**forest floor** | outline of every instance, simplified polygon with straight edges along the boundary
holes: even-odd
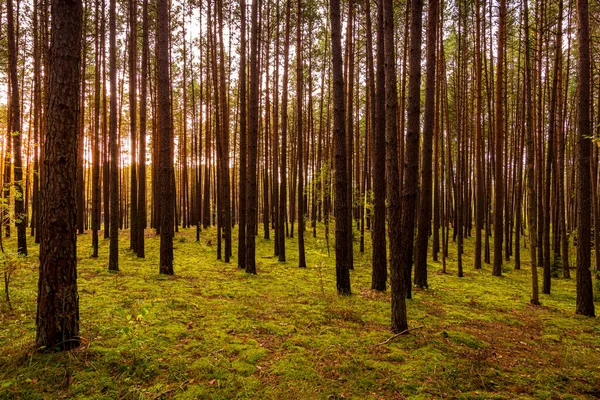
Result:
[[[490,264],[477,272],[472,266],[473,240],[466,240],[465,277],[456,277],[455,246],[451,245],[446,274],[441,274],[441,263],[429,262],[429,290],[414,290],[414,299],[408,301],[409,326],[415,330],[390,340],[390,294],[370,290],[370,253],[361,254],[355,243],[355,268],[351,274],[353,296],[340,298],[336,293],[333,248],[329,258],[322,230],[316,239],[307,231],[307,269],[297,269],[297,239],[287,240],[288,262],[280,263],[273,255],[272,240],[257,239],[257,276],[238,270],[235,257],[229,265],[216,260],[216,229],[202,232],[201,242],[196,242],[194,228],[175,234],[175,277],[158,275],[159,238],[146,232],[147,259],[139,259],[128,249],[128,231],[120,235],[120,272],[116,274],[107,271],[108,241],[101,241],[100,258],[91,258],[91,234],[78,236],[81,347],[71,352],[49,353],[35,351],[35,329],[38,245],[30,244],[30,254],[14,274],[10,286],[12,309],[10,311],[0,288],[0,398],[30,399],[79,398],[108,399],[227,399],[231,398],[326,399],[537,398],[575,399],[600,398],[600,319],[575,316],[575,279],[553,279],[552,295],[541,295],[542,307],[531,306],[528,251],[523,251],[523,270],[513,270],[513,263],[505,263],[503,277],[492,277]],[[12,238],[4,243],[6,249],[17,248]]]

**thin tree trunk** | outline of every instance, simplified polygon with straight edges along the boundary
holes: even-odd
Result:
[[[247,273],[256,274],[255,240],[257,227],[258,195],[257,174],[258,131],[259,117],[259,92],[258,43],[259,28],[258,15],[258,10],[261,5],[261,0],[256,0],[252,2],[251,23],[250,77],[249,110],[248,120],[249,124],[248,135],[248,175],[247,198],[247,207],[246,270]]]
[[[158,79],[157,83],[158,95],[158,115],[160,148],[158,162],[159,172],[161,212],[160,217],[160,266],[158,271],[162,274],[173,275],[173,260],[174,212],[173,196],[174,188],[173,153],[173,142],[170,93],[169,60],[169,17],[167,0],[157,0],[157,67]]]
[[[299,257],[299,268],[306,268],[304,235],[305,231],[304,192],[304,179],[303,174],[304,170],[303,165],[304,158],[303,147],[303,138],[304,134],[302,120],[303,80],[302,49],[302,43],[301,39],[302,31],[302,7],[301,0],[298,0],[297,18],[296,55],[296,65],[297,87],[296,93],[297,131],[297,149],[298,171],[298,235]]]
[[[239,218],[238,241],[238,268],[242,269],[246,269],[246,229],[247,207],[246,203],[247,193],[246,183],[247,181],[247,145],[246,141],[247,129],[246,112],[247,108],[246,89],[246,51],[246,0],[240,0],[241,16],[240,71],[239,69],[240,92],[239,96],[240,118],[239,181]]]
[[[494,253],[493,276],[502,276],[502,252],[503,230],[503,208],[504,204],[503,199],[503,165],[502,158],[504,119],[504,103],[503,99],[504,83],[504,56],[506,37],[506,0],[499,0],[499,22],[497,60],[497,69],[495,109],[496,120],[495,127],[495,141],[494,206]]]
[[[22,133],[21,132],[21,115],[17,68],[17,44],[14,25],[13,6],[13,0],[7,0],[7,7],[8,50],[10,77],[11,117],[11,130],[9,134],[13,142],[14,174],[15,200],[15,216],[17,231],[17,250],[19,255],[27,255],[26,228],[26,206],[24,200],[22,159],[21,144]]]
[[[117,75],[116,42],[116,0],[110,0],[109,17],[109,39],[110,87],[110,122],[109,131],[110,165],[109,181],[110,189],[110,236],[109,259],[109,270],[115,271],[119,271],[118,260],[119,208],[119,181],[118,158],[117,121],[118,110],[117,105],[117,88],[118,84]]]

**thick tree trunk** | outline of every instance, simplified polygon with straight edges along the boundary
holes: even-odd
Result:
[[[77,163],[77,145],[79,102],[81,32],[82,20],[82,5],[80,0],[54,0],[52,4],[52,41],[50,50],[46,123],[47,134],[44,151],[42,184],[45,189],[42,193],[42,229],[40,249],[40,268],[36,322],[37,328],[36,343],[38,347],[53,350],[69,350],[79,346],[79,307],[77,287],[76,222],[76,198],[75,187]]]
[[[406,298],[408,287],[407,282],[410,278],[410,266],[412,262],[412,254],[414,234],[414,213],[416,204],[417,184],[405,185],[404,201],[401,206],[400,191],[400,176],[398,163],[397,106],[398,97],[396,79],[393,5],[393,0],[383,0],[379,9],[383,14],[384,49],[385,87],[386,174],[387,179],[386,186],[387,208],[390,251],[391,319],[391,331],[401,332],[407,329]],[[411,26],[410,77],[409,102],[410,106],[407,142],[414,153],[408,155],[410,164],[405,170],[410,182],[417,182],[419,172],[415,168],[415,157],[418,157],[418,131],[419,101],[415,93],[419,91],[420,77],[420,61],[422,0],[411,0]],[[414,146],[416,140],[416,152]]]
[[[332,45],[332,53],[334,121],[335,163],[335,191],[334,210],[336,221],[335,235],[336,269],[336,284],[339,295],[351,295],[350,276],[350,264],[349,243],[347,243],[350,218],[350,209],[348,205],[347,195],[348,175],[346,170],[347,166],[345,119],[345,104],[343,70],[343,65],[341,43],[341,31],[340,0],[330,0],[331,41]]]
[[[433,168],[432,164],[434,123],[436,118],[435,113],[435,92],[436,70],[437,29],[438,21],[438,0],[428,0],[428,16],[426,62],[426,84],[424,118],[421,177],[420,208],[418,216],[418,221],[415,262],[415,284],[421,288],[428,287],[427,278],[427,252],[429,236],[431,231],[432,183]]]
[[[401,242],[399,244],[399,261],[402,271],[407,299],[411,297],[411,274],[413,258],[413,251],[415,220],[418,189],[419,146],[420,142],[420,100],[421,64],[422,14],[423,0],[411,0],[409,73],[406,141],[404,179],[402,198]],[[391,92],[389,81],[393,81],[395,88],[395,81],[391,72],[387,72],[386,77],[386,85]],[[386,47],[390,47],[389,57],[393,55],[393,50],[387,41],[392,41],[393,37],[391,33],[386,34]],[[395,70],[393,63],[393,58],[389,58],[386,52],[386,67]],[[387,123],[391,120],[391,115],[386,114]],[[392,249],[397,246],[391,242],[390,245]],[[401,330],[402,326],[396,326],[395,330]],[[389,223],[394,225],[394,220],[390,218]],[[392,180],[392,174],[388,174],[389,179]],[[389,29],[385,21],[383,25]],[[392,208],[391,204],[387,207]]]

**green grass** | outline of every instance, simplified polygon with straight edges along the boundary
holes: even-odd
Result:
[[[489,264],[477,272],[472,267],[473,242],[466,240],[465,278],[456,277],[455,246],[451,248],[447,274],[440,274],[441,263],[429,264],[429,290],[414,290],[414,299],[408,301],[409,326],[419,328],[379,346],[390,337],[390,294],[370,291],[370,245],[367,239],[367,253],[360,254],[355,244],[355,268],[352,272],[352,297],[338,297],[335,291],[334,258],[328,256],[322,230],[316,240],[307,233],[307,270],[297,268],[296,239],[287,240],[288,263],[280,263],[272,255],[272,241],[257,238],[257,276],[237,270],[235,256],[230,265],[216,260],[216,230],[203,231],[200,243],[196,242],[194,228],[175,235],[175,277],[158,276],[158,238],[146,232],[147,259],[138,259],[128,248],[128,232],[121,234],[120,273],[107,272],[108,241],[101,241],[100,259],[91,258],[91,235],[79,236],[78,261],[82,347],[69,353],[43,353],[35,351],[35,326],[38,246],[30,244],[31,254],[17,271],[11,284],[13,310],[9,310],[1,291],[0,310],[0,398],[42,399],[65,398],[106,399],[227,399],[231,398],[328,399],[456,398],[473,399],[538,398],[578,399],[600,397],[600,320],[575,316],[575,280],[553,279],[553,295],[541,295],[542,307],[530,307],[530,272],[525,249],[522,270],[516,271],[506,262],[502,278],[492,277]],[[7,249],[16,248],[13,238],[4,243]]]

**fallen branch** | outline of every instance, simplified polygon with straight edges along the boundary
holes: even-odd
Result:
[[[384,341],[375,345],[376,346],[380,346],[385,345],[389,343],[399,336],[400,336],[409,332],[410,331],[411,331],[423,328],[423,326],[420,326],[416,327],[410,328],[398,333],[391,336],[391,337]]]

